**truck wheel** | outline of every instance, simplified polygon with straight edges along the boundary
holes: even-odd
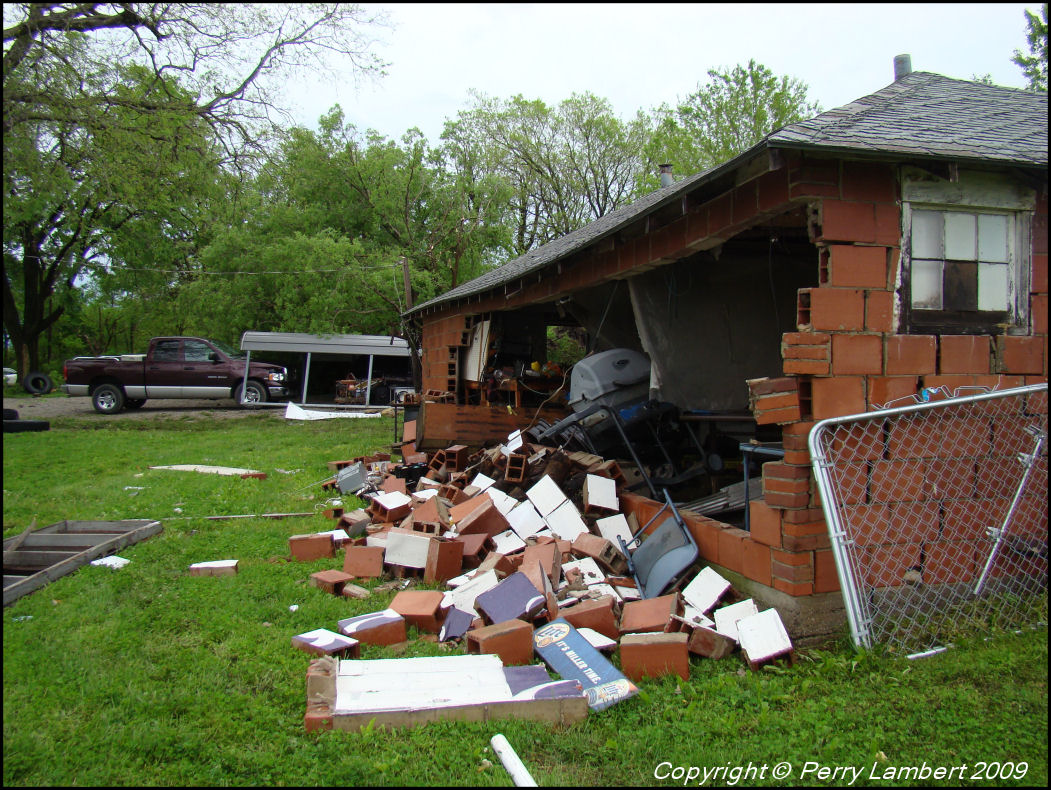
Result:
[[[237,387],[234,398],[239,405],[242,400],[246,401],[243,405],[247,407],[268,402],[268,397],[265,387],[258,382],[250,380],[247,384],[247,389],[244,398],[242,399],[240,386]]]
[[[124,405],[125,409],[132,410],[141,408],[145,403],[147,399],[126,399]]]
[[[51,392],[53,388],[53,383],[47,374],[40,372],[31,372],[23,379],[23,386],[26,391],[31,394],[46,394]]]
[[[97,386],[92,395],[92,403],[95,410],[100,413],[107,414],[114,414],[120,412],[124,407],[126,398],[122,389],[116,385],[107,383]]]

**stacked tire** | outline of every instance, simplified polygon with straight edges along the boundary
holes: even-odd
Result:
[[[44,431],[49,430],[50,426],[49,421],[39,420],[29,420],[19,419],[18,410],[3,408],[3,433],[31,432]]]

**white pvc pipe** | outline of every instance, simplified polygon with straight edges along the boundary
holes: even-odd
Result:
[[[502,734],[496,734],[491,739],[490,744],[517,787],[536,787],[537,784],[507,740]]]

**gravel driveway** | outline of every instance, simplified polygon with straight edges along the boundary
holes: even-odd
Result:
[[[103,415],[94,411],[89,397],[76,397],[57,395],[3,399],[3,408],[17,410],[21,419],[51,420],[60,417],[79,417],[101,420],[149,419],[159,417],[186,417],[233,418],[259,412],[271,413],[275,418],[283,419],[286,405],[282,403],[247,409],[241,407],[231,400],[163,399],[150,399],[138,410],[125,410],[115,415]]]

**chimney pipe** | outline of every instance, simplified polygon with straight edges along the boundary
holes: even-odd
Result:
[[[660,184],[662,188],[674,184],[674,179],[672,173],[672,169],[673,165],[669,163],[669,164],[659,164]]]
[[[911,57],[909,54],[901,54],[894,57],[894,80],[897,81],[912,72]]]

